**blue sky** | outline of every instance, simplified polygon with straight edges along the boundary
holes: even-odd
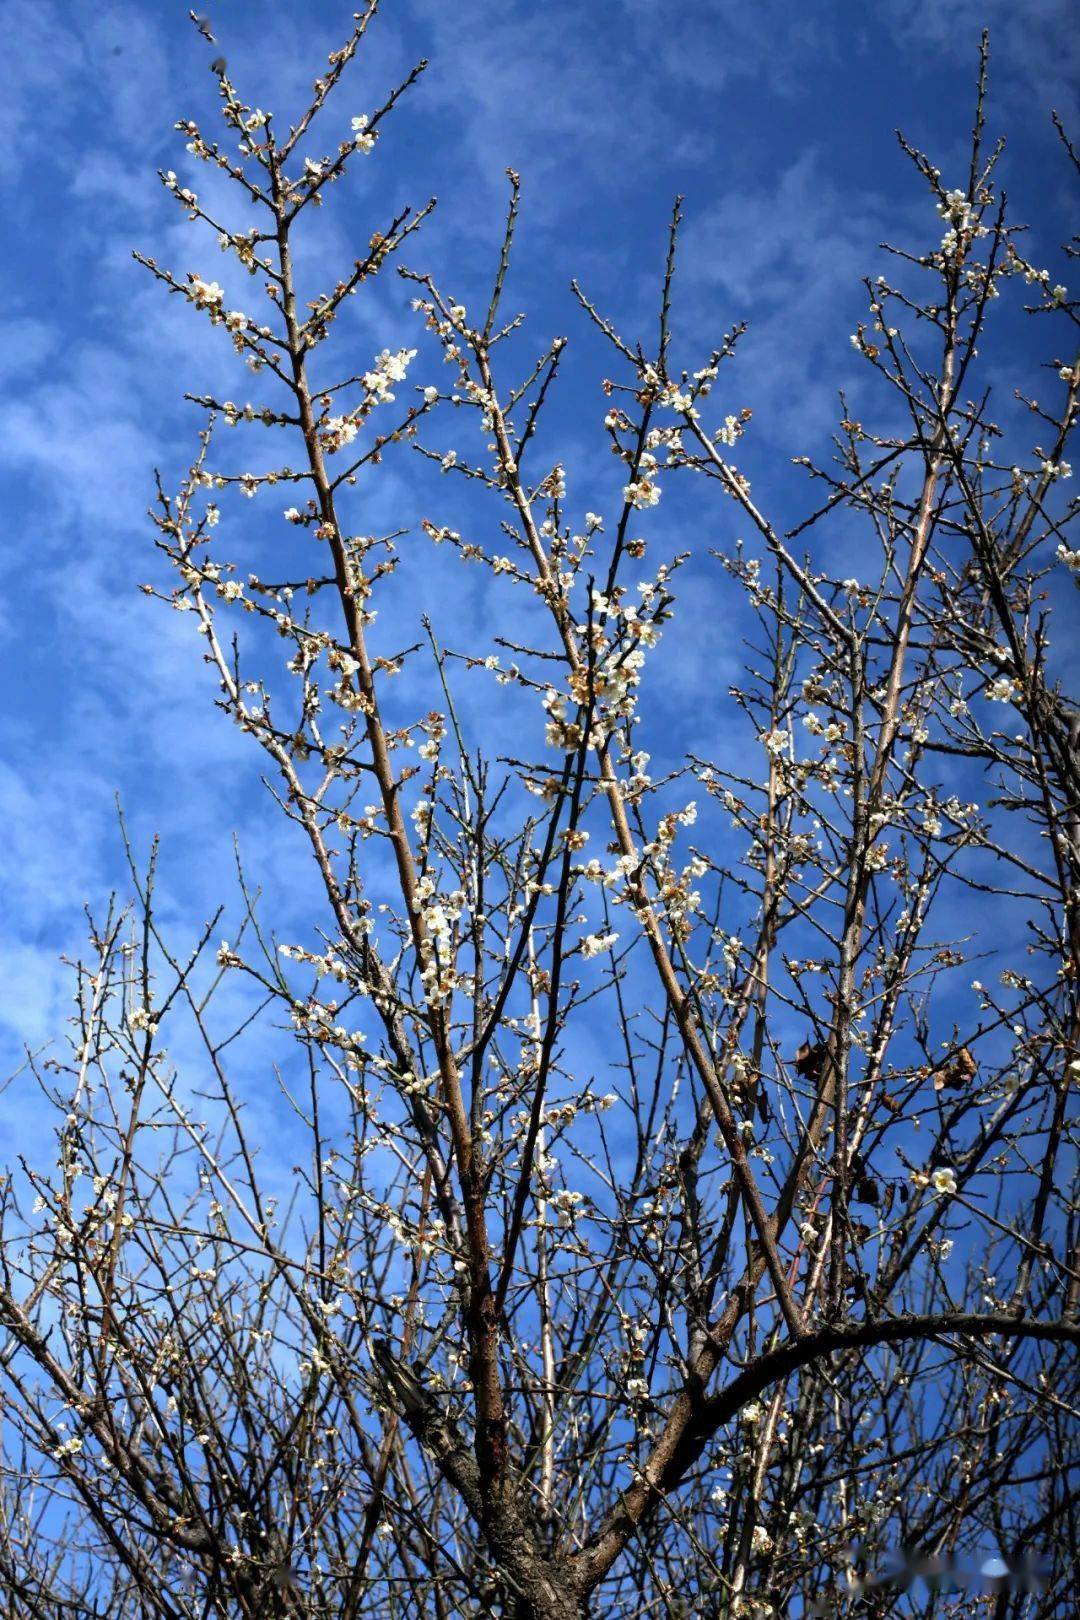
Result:
[[[1035,261],[1052,264],[1069,226],[1069,176],[1056,148],[1048,108],[1079,130],[1080,41],[1065,0],[884,0],[876,6],[699,0],[549,0],[385,0],[345,100],[362,111],[422,55],[432,64],[359,182],[325,211],[306,269],[349,264],[396,203],[440,197],[436,218],[408,257],[468,300],[487,284],[501,231],[508,163],[523,175],[523,213],[510,304],[529,309],[535,342],[560,331],[573,339],[560,433],[548,446],[577,467],[581,508],[601,509],[620,477],[598,449],[596,381],[606,363],[568,293],[571,274],[627,332],[652,331],[666,224],[675,192],[688,198],[675,317],[691,364],[735,321],[749,320],[736,401],[756,412],[748,469],[780,518],[799,502],[791,456],[821,452],[836,415],[835,387],[854,379],[848,337],[863,307],[859,278],[880,268],[881,238],[932,240],[938,222],[892,135],[897,124],[949,174],[967,141],[979,28],[992,29],[990,131],[1010,136],[1002,174],[1017,213],[1032,223]],[[0,984],[0,1076],[17,1066],[22,1046],[61,1033],[69,982],[58,955],[79,949],[84,901],[96,907],[126,879],[113,799],[120,794],[138,849],[162,833],[162,912],[180,931],[198,924],[229,885],[235,831],[256,880],[274,891],[276,921],[302,917],[310,890],[303,855],[259,783],[260,760],[218,713],[188,625],[138,594],[141,580],[158,577],[147,518],[154,465],[175,481],[190,458],[197,421],[183,390],[240,390],[231,350],[132,263],[135,246],[178,269],[221,270],[156,182],[155,169],[189,164],[173,120],[191,114],[210,127],[216,100],[207,61],[221,48],[244,96],[288,119],[300,108],[317,65],[348,31],[350,4],[215,0],[208,8],[222,43],[211,49],[193,33],[182,3],[1,0],[0,172],[7,289],[0,346],[0,488],[6,556],[0,732]],[[665,654],[662,708],[701,717],[735,672],[737,651],[712,574],[694,577],[694,633]],[[417,340],[406,289],[391,278],[351,321],[364,352]],[[388,467],[379,499],[385,519],[415,526],[430,488],[412,463]],[[443,594],[434,566],[398,604],[387,640],[413,636],[419,611]],[[487,611],[484,589],[468,585],[460,598],[459,646]],[[1023,336],[1005,318],[1001,357],[1025,382]],[[25,1122],[10,1095],[0,1102],[0,1150],[6,1152]],[[718,529],[702,545],[731,543]]]

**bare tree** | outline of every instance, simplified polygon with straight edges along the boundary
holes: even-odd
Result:
[[[890,1548],[963,1561],[996,1545],[1017,1557],[988,1613],[1066,1614],[1078,1528],[1076,1434],[1079,1254],[1075,1192],[1080,714],[1056,684],[1048,612],[1073,603],[1066,446],[1077,415],[1076,307],[1026,255],[998,192],[984,133],[986,42],[967,172],[951,190],[922,153],[905,148],[945,237],[893,253],[852,342],[874,379],[882,427],[842,417],[831,461],[807,469],[805,519],[784,533],[732,459],[750,416],[732,403],[740,329],[683,343],[670,326],[681,208],[675,206],[654,334],[621,334],[576,286],[582,313],[611,346],[601,431],[625,470],[621,505],[583,518],[542,446],[568,352],[563,338],[531,351],[506,299],[520,196],[516,174],[490,297],[474,310],[401,257],[430,210],[401,209],[325,291],[298,285],[294,244],[349,164],[377,161],[383,130],[423,63],[369,116],[335,127],[335,94],[376,13],[370,0],[289,128],[245,102],[231,66],[216,60],[224,140],[181,125],[190,152],[233,183],[237,220],[217,219],[170,171],[161,180],[251,282],[252,314],[211,279],[141,263],[232,343],[261,392],[248,404],[209,397],[196,461],[176,490],[159,480],[154,533],[172,583],[145,587],[191,620],[224,710],[265,756],[269,791],[313,859],[322,902],[304,940],[282,940],[242,870],[238,904],[181,951],[158,924],[154,873],[131,856],[133,904],[92,920],[68,1052],[30,1060],[42,1099],[58,1114],[56,1167],[23,1162],[2,1183],[1,1360],[6,1384],[0,1565],[10,1615],[119,1617],[736,1615],[892,1612],[901,1575]],[[675,612],[684,551],[650,562],[649,512],[678,477],[706,535],[733,516],[747,537],[714,559],[748,649],[745,679],[708,716],[712,758],[667,743],[650,775],[648,660],[660,637],[694,636],[694,602]],[[397,571],[423,568],[430,543],[501,579],[507,633],[460,647],[454,605],[407,650],[376,649],[375,607]],[[1025,302],[1051,372],[1028,445],[1012,409],[996,424],[984,375],[999,297]],[[418,318],[417,347],[359,362],[336,349],[334,321],[395,260]],[[380,462],[412,456],[440,463],[452,493],[421,535],[359,533]],[[236,1065],[245,1042],[274,1081],[276,1130],[296,1164],[291,1190],[274,1184]],[[519,755],[495,758],[461,693],[494,682]],[[406,382],[419,348],[447,363],[441,387]],[[260,529],[244,497],[288,508]],[[970,1587],[934,1611],[975,1613]]]

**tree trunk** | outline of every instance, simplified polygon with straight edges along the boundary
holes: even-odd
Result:
[[[576,1587],[567,1565],[548,1556],[512,1507],[504,1506],[499,1523],[487,1525],[487,1538],[494,1562],[505,1581],[503,1607],[507,1620],[584,1620],[588,1612],[587,1600]]]
[[[515,1578],[518,1589],[515,1602],[507,1611],[515,1620],[585,1620],[587,1610],[585,1601],[575,1589],[562,1571],[552,1565],[537,1565],[524,1576],[517,1572]]]

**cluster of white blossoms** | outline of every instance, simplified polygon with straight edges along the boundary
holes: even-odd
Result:
[[[1045,268],[1038,268],[1022,257],[1014,242],[1010,240],[1008,244],[1008,268],[1021,273],[1027,285],[1038,285],[1055,305],[1061,306],[1067,302],[1068,295],[1067,288],[1063,285],[1050,286],[1051,278],[1049,270]]]
[[[564,501],[567,494],[567,484],[564,464],[556,462],[551,471],[539,486],[540,492],[554,502]]]
[[[370,130],[370,118],[366,115],[357,115],[351,119],[351,128],[353,135],[352,145],[366,155],[373,150],[377,137],[377,132]]]
[[[662,635],[661,619],[667,617],[665,591],[671,568],[666,564],[658,570],[655,580],[638,582],[641,606],[625,601],[625,587],[616,587],[610,596],[594,588],[591,593],[589,622],[575,624],[576,634],[587,644],[592,657],[572,672],[569,681],[571,695],[581,710],[592,704],[593,718],[589,744],[597,747],[620,720],[633,720],[647,650],[656,647]],[[567,719],[567,694],[549,687],[543,701],[549,717],[546,729],[547,745],[567,752],[579,746],[582,739],[581,724]]]
[[[293,1027],[304,1034],[319,1042],[330,1040],[344,1045],[350,1042],[349,1032],[342,1026],[332,1023],[339,1008],[336,1001],[324,1003],[311,996],[304,1002],[293,1000],[290,1007],[290,1017]],[[288,955],[288,947],[278,947],[282,955]]]
[[[988,685],[985,691],[985,696],[992,701],[1006,703],[1012,703],[1018,700],[1021,695],[1021,690],[1017,681],[1009,676],[1000,676]]]
[[[643,452],[639,462],[637,476],[624,486],[623,495],[628,504],[637,509],[645,509],[658,506],[661,496],[661,489],[655,475],[656,459],[650,452]]]
[[[321,447],[328,454],[334,454],[354,441],[359,431],[359,421],[357,417],[349,415],[327,417],[321,426],[319,435]]]
[[[802,724],[812,735],[822,737],[828,745],[842,739],[845,733],[843,725],[836,721],[823,722],[815,711],[811,710],[803,717]]]
[[[660,820],[654,840],[644,846],[645,853],[650,856],[665,852],[676,839],[678,826],[691,827],[697,823],[697,810],[696,801],[690,801],[683,809],[665,814]]]
[[[597,1096],[590,1093],[581,1097],[575,1102],[568,1101],[553,1105],[544,1112],[544,1123],[550,1127],[563,1130],[572,1125],[580,1113],[608,1112],[619,1100],[616,1094],[610,1093]],[[529,1125],[530,1113],[524,1112],[514,1117],[514,1125],[523,1131]],[[538,1030],[534,1038],[539,1039]]]
[[[583,1194],[575,1190],[563,1188],[555,1192],[551,1199],[551,1203],[556,1213],[561,1226],[568,1228],[574,1224],[578,1211],[578,1207],[583,1201]]]
[[[715,443],[729,447],[733,447],[744,432],[744,421],[737,416],[728,414],[725,418],[723,425],[716,432],[713,436]]]
[[[218,247],[223,252],[233,252],[243,267],[252,275],[256,274],[259,267],[256,257],[256,245],[257,233],[254,229],[251,233],[233,233],[221,232],[218,236]]]
[[[427,838],[430,832],[433,814],[433,808],[432,801],[425,796],[421,796],[409,814],[419,837],[423,840]]]
[[[650,430],[645,439],[645,449],[651,452],[667,450],[666,467],[673,467],[686,462],[682,436],[683,430],[681,426],[668,427],[657,427]]]
[[[581,953],[586,959],[590,959],[609,951],[619,938],[618,932],[609,932],[604,934],[591,934],[584,937],[581,946]]]
[[[567,717],[567,695],[552,687],[543,698],[543,706],[549,717],[545,726],[545,741],[549,747],[571,753],[581,745],[583,733],[582,727],[578,721],[570,721]]]
[[[420,526],[423,530],[425,535],[438,546],[448,540],[453,547],[460,543],[461,537],[456,528],[451,528],[445,523],[432,523],[430,518],[424,518]]]
[[[342,960],[334,954],[334,948],[330,947],[324,954],[316,953],[298,945],[284,944],[278,946],[278,954],[287,959],[314,967],[319,977],[329,976],[344,984],[349,982],[348,969]],[[226,943],[218,953],[218,961],[224,965],[239,965],[239,959]],[[365,993],[362,981],[359,986],[360,994]]]
[[[660,396],[660,403],[692,419],[696,419],[699,414],[694,405],[693,395],[684,388],[670,382],[663,390]]]
[[[579,869],[579,875],[588,881],[606,888],[613,888],[623,882],[640,862],[640,857],[634,854],[624,854],[619,857],[612,868],[606,869],[598,858],[593,857]],[[616,904],[622,898],[616,895]]]
[[[433,878],[426,876],[417,885],[416,904],[425,932],[420,955],[420,971],[427,1001],[432,1003],[451,995],[458,986],[459,980],[453,964],[455,927],[466,905],[466,895],[460,888],[445,895],[438,894]]]
[[[207,281],[192,273],[189,277],[189,296],[198,308],[219,308],[222,304],[224,296],[223,288],[215,281]]]
[[[195,218],[198,201],[197,193],[188,188],[181,186],[174,170],[168,170],[163,178],[166,188],[174,194],[180,202],[192,210],[190,217]]]
[[[988,228],[977,221],[974,208],[965,191],[957,188],[945,193],[944,200],[936,206],[938,213],[947,223],[948,227],[942,240],[941,249],[946,258],[952,257],[965,248],[972,240],[989,234]]]
[[[405,380],[409,366],[417,351],[413,349],[404,349],[394,352],[384,348],[361,379],[366,395],[363,404],[353,411],[326,417],[320,425],[319,434],[320,443],[325,453],[333,455],[354,441],[367,414],[378,405],[395,401],[393,386]],[[298,515],[289,521],[301,521]],[[292,507],[286,517],[296,509]]]
[[[671,853],[679,826],[691,827],[697,820],[697,805],[692,801],[683,810],[670,812],[660,819],[655,836],[643,845],[642,858],[648,862],[656,885],[656,896],[673,936],[685,941],[692,932],[694,914],[701,910],[701,894],[693,885],[708,871],[708,863],[697,854],[679,871],[672,862]],[[640,905],[643,897],[640,889],[616,898],[629,901],[633,905]],[[635,857],[629,862],[632,869],[642,863]]]
[[[1058,560],[1072,573],[1080,579],[1080,549],[1071,549],[1063,542],[1058,546],[1056,554]]]
[[[242,311],[224,309],[224,289],[215,281],[209,281],[190,272],[188,282],[184,290],[195,307],[209,313],[213,324],[223,324],[233,336],[238,348],[243,349],[243,335],[250,327],[249,317]],[[249,420],[254,419],[252,414],[244,419]],[[266,335],[265,331],[260,330],[260,335]],[[234,419],[229,425],[236,425]]]
[[[416,349],[402,349],[394,353],[384,348],[371,369],[364,373],[362,380],[369,397],[380,403],[393,402],[395,397],[391,385],[405,381],[410,363],[417,355]]]
[[[915,1188],[932,1190],[936,1195],[946,1197],[955,1195],[959,1190],[955,1171],[950,1167],[940,1167],[931,1172],[913,1170],[910,1174],[910,1179]]]

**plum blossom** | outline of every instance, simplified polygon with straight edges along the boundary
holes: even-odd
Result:
[[[224,297],[223,288],[215,281],[208,282],[197,276],[191,275],[189,293],[197,307],[216,310],[220,308]]]
[[[625,499],[636,509],[654,507],[659,504],[661,491],[657,483],[645,477],[641,477],[624,486],[623,494]]]
[[[393,401],[395,396],[391,390],[391,384],[405,380],[410,363],[417,353],[415,349],[403,349],[394,354],[384,348],[371,369],[363,375],[363,384],[368,394],[380,403]]]
[[[329,454],[335,453],[355,440],[358,432],[358,424],[353,418],[346,416],[334,416],[326,419],[322,426],[320,437],[324,450]]]
[[[370,153],[374,146],[377,137],[376,132],[369,130],[370,118],[366,115],[359,115],[351,119],[351,128],[353,132],[353,146],[364,154]]]

